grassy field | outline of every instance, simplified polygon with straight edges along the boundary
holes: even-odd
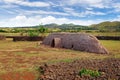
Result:
[[[94,32],[89,34],[92,34],[96,36],[120,36],[120,32]]]
[[[66,49],[61,49],[48,47],[43,45],[38,45],[41,43],[39,42],[31,42],[27,41],[13,42],[12,39],[6,39],[8,40],[0,41],[0,73],[1,75],[6,74],[9,75],[6,73],[12,73],[12,76],[15,76],[16,73],[20,73],[18,74],[22,76],[22,78],[28,76],[28,74],[27,75],[26,71],[29,72],[29,76],[30,75],[35,78],[38,76],[38,72],[37,70],[40,65],[44,63],[48,63],[63,62],[69,62],[76,59],[97,59],[114,58],[120,58],[120,41],[104,40],[99,41],[108,49],[110,54],[98,54],[83,52],[77,51]],[[22,79],[25,80],[31,80],[33,79],[28,79],[29,77],[26,79]],[[0,80],[4,80],[0,75]],[[8,80],[12,80],[14,79],[10,79]],[[30,73],[31,71],[33,73]],[[5,76],[7,75],[3,75]]]
[[[6,33],[0,32],[0,35],[11,36],[20,36],[20,33]]]

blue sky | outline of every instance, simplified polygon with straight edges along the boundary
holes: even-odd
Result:
[[[96,24],[105,21],[120,21],[120,0],[0,0],[0,27],[7,27],[24,26],[30,26],[37,25],[42,23],[43,24],[48,24],[53,23],[62,24],[66,23],[66,24],[70,23],[82,25],[87,25]]]

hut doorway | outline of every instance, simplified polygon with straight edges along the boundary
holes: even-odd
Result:
[[[61,38],[55,38],[52,40],[51,47],[55,47],[60,48],[62,46],[61,42]]]
[[[51,47],[54,47],[55,45],[54,39],[53,38],[51,45]]]

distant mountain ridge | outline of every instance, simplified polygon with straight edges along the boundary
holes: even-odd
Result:
[[[53,23],[44,25],[45,27],[52,28],[68,28],[73,27],[71,28],[80,27],[88,27],[86,26],[73,24],[72,23],[68,24],[62,24],[60,25]]]
[[[99,30],[101,32],[108,32],[106,31],[113,32],[111,31],[115,32],[114,31],[120,32],[120,21],[114,21],[112,22],[108,21],[104,21],[106,22],[97,23],[99,24],[94,24],[87,26],[82,25],[78,25],[70,23],[71,24],[62,24],[60,25],[55,23],[47,24],[42,25],[44,24],[42,24],[34,26],[25,26],[21,27],[23,26],[19,27],[12,27],[15,28],[34,28],[38,27],[43,26],[47,28],[50,28],[55,29],[53,28],[64,30],[62,31],[69,30],[74,30],[72,31],[76,30],[74,31],[87,30]]]

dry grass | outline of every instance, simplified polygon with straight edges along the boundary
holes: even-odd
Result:
[[[0,35],[11,36],[20,36],[20,33],[6,33],[0,32]]]
[[[75,59],[101,59],[113,57],[114,58],[120,58],[120,41],[101,41],[101,42],[110,52],[110,54],[103,54],[105,55],[99,54],[89,53],[85,52],[75,51],[66,49],[62,49],[52,48],[42,45],[37,45],[40,43],[38,42],[28,42],[26,41],[14,42],[10,39],[8,39],[4,41],[0,41],[0,70],[0,74],[6,73],[9,72],[14,72],[29,71],[36,72],[36,71],[41,64],[46,62],[49,63],[64,61],[64,62],[68,62]]]
[[[108,40],[101,40],[101,43],[108,49],[111,56],[112,57],[116,58],[120,58],[120,41]]]
[[[97,36],[120,36],[120,32],[91,32],[90,34]],[[88,33],[89,33],[89,32],[88,31]]]

